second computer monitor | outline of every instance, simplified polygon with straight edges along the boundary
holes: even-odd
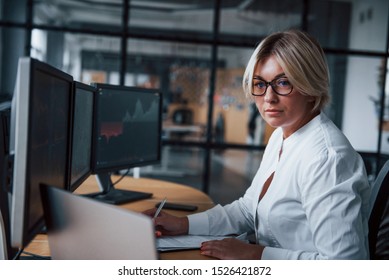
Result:
[[[94,110],[95,114],[94,121],[93,151],[92,154],[92,171],[100,176],[103,186],[103,192],[108,192],[114,189],[107,174],[109,174],[116,171],[158,163],[161,156],[161,136],[162,110],[162,98],[161,93],[156,90],[150,89],[103,84],[95,84],[97,91]]]
[[[73,90],[72,123],[72,138],[71,151],[69,183],[68,184],[70,191],[74,191],[91,173],[91,162],[92,140],[93,110],[93,104],[96,88],[79,82],[75,81],[73,85]]]

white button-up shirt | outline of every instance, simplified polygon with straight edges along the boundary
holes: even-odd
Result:
[[[243,197],[224,207],[218,205],[205,212],[189,216],[189,234],[224,235],[255,231],[257,243],[265,246],[261,259],[368,259],[368,215],[370,188],[367,179],[363,161],[340,130],[322,113],[284,140],[281,128],[274,130],[265,151],[261,164],[250,186]],[[274,176],[270,186],[264,197],[259,202],[259,196],[265,182],[274,171]]]

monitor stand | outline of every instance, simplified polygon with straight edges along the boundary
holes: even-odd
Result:
[[[100,191],[99,193],[86,194],[85,196],[93,198],[106,203],[113,204],[117,205],[139,200],[146,199],[152,197],[152,193],[141,192],[125,190],[117,189],[114,186],[111,180],[111,175],[108,173],[101,173],[96,175],[96,179],[98,183]]]

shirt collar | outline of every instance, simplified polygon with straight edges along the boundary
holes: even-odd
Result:
[[[280,149],[282,148],[283,153],[288,150],[288,147],[293,146],[295,145],[293,144],[297,142],[308,132],[306,131],[310,131],[314,128],[318,128],[322,120],[326,118],[325,114],[321,112],[320,114],[315,117],[310,121],[291,135],[282,141],[281,140],[281,145]],[[282,135],[281,133],[281,137],[283,137]]]

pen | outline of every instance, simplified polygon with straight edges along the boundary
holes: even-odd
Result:
[[[156,212],[155,211],[154,219],[158,216],[163,207],[167,200],[167,198],[164,198],[160,204]]]

